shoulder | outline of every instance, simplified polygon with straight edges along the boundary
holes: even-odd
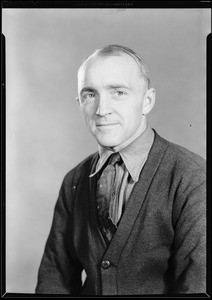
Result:
[[[65,206],[70,212],[72,209],[72,205],[74,205],[75,201],[75,196],[79,186],[83,186],[83,189],[86,188],[87,184],[89,181],[89,176],[93,167],[95,167],[97,159],[98,159],[98,154],[97,152],[95,153],[90,155],[82,161],[79,163],[64,176],[60,189],[59,194],[60,195],[58,199],[57,205],[62,202]]]
[[[168,163],[174,164],[176,166],[181,169],[192,170],[198,170],[204,173],[206,172],[206,161],[204,158],[188,149],[184,147],[169,141],[163,138],[155,131],[155,146],[157,147],[158,144],[163,144],[165,149],[165,152],[164,157]]]
[[[201,186],[205,189],[206,181],[206,162],[204,158],[193,152],[181,146],[166,140],[160,136],[155,132],[155,139],[153,145],[154,149],[154,153],[157,153],[153,159],[156,161],[157,157],[161,159],[158,170],[161,178],[166,178],[172,187],[180,188],[180,192],[184,193],[185,191],[190,192]]]
[[[89,176],[94,165],[95,165],[98,158],[98,152],[95,152],[87,157],[79,163],[64,176],[63,184],[68,185],[69,183],[74,181],[75,182],[80,181],[78,180],[84,176]]]

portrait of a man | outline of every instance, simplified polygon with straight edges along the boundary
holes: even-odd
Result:
[[[55,8],[38,9],[12,8],[3,8],[3,32],[5,39],[6,93],[6,138],[7,142],[6,165],[6,293],[31,293],[40,298],[46,295],[93,296],[195,295],[208,293],[207,278],[207,256],[206,161],[206,91],[207,47],[210,22],[210,13],[208,7],[187,9],[129,8]]]
[[[130,49],[119,45],[110,45],[96,51],[81,66],[78,73],[78,101],[87,125],[99,146],[99,152],[90,156],[68,173],[63,182],[55,209],[53,223],[39,271],[36,293],[55,293],[79,295],[134,295],[178,293],[204,293],[206,289],[206,171],[204,159],[184,148],[169,142],[161,137],[148,125],[147,116],[155,104],[155,89],[149,87],[150,81],[143,59]],[[87,278],[82,286],[81,273],[84,268]]]

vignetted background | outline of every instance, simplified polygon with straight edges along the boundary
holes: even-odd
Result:
[[[210,11],[206,9],[49,9],[3,9],[3,33],[6,38],[6,136],[7,140],[6,165],[6,276],[7,292],[21,292],[34,293],[38,269],[52,221],[53,211],[63,177],[72,168],[88,155],[98,149],[96,143],[89,133],[79,112],[76,100],[77,92],[76,72],[82,60],[97,48],[114,43],[128,46],[142,55],[149,68],[153,86],[156,90],[156,104],[149,117],[149,123],[160,135],[193,151],[206,158],[206,37],[210,31]]]

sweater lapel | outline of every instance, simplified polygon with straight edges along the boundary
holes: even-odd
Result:
[[[131,231],[134,223],[139,212],[142,207],[143,202],[150,187],[153,178],[157,170],[164,155],[167,145],[161,137],[155,132],[155,139],[147,160],[140,175],[139,181],[135,185],[130,197],[125,211],[121,219],[118,227],[104,256],[104,260],[109,260],[115,266],[117,267],[118,261],[125,246]]]

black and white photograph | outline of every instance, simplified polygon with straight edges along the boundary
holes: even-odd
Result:
[[[5,294],[32,294],[38,297],[47,295],[98,296],[192,295],[197,294],[209,295],[210,287],[207,283],[207,201],[206,197],[207,129],[207,46],[211,29],[211,10],[208,6],[185,8],[133,7],[133,1],[119,7],[53,7],[44,8],[2,7],[2,32],[5,43],[6,170],[5,213]]]

